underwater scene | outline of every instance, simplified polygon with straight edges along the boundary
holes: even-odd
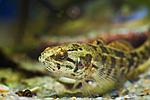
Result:
[[[0,100],[150,100],[150,0],[0,0]]]

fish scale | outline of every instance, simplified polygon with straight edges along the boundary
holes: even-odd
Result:
[[[126,80],[138,75],[139,74],[137,70],[139,67],[141,65],[149,59],[150,53],[150,38],[148,38],[146,42],[138,48],[132,49],[131,46],[126,43],[118,42],[114,41],[115,45],[114,46],[112,41],[111,45],[109,44],[105,44],[102,40],[98,40],[93,43],[94,44],[84,43],[71,43],[46,49],[42,52],[40,58],[39,56],[39,61],[45,64],[49,70],[51,77],[63,84],[64,86],[69,87],[62,91],[58,91],[58,95],[70,94],[71,95],[79,94],[82,96],[101,95],[115,88],[117,88],[126,81]],[[118,47],[121,46],[120,48]]]

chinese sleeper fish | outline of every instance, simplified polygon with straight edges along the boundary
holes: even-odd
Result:
[[[97,95],[101,95],[109,91],[118,87],[122,84],[127,80],[136,76],[140,73],[139,66],[143,64],[147,61],[149,60],[150,52],[150,38],[148,38],[146,42],[141,46],[139,48],[133,49],[127,42],[119,41],[115,41],[109,44],[105,44],[102,40],[98,40],[91,44],[89,43],[72,43],[66,44],[59,46],[53,47],[49,47],[44,50],[39,58],[39,61],[43,63],[47,68],[50,72],[51,77],[52,77],[61,83],[67,88],[58,94],[79,94],[85,96]]]

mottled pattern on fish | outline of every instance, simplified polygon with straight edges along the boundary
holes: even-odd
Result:
[[[107,45],[100,40],[95,41],[93,44],[76,43],[72,43],[54,47],[49,47],[44,50],[39,58],[39,61],[43,63],[47,68],[50,72],[51,77],[52,77],[61,83],[66,87],[66,90],[64,90],[58,93],[58,95],[65,94],[77,94],[85,96],[97,95],[101,95],[113,89],[118,87],[125,81],[130,78],[131,78],[131,75],[134,75],[134,71],[138,68],[138,66],[142,64],[148,60],[150,55],[150,39],[148,39],[143,45],[138,48],[134,49],[133,48],[129,48],[130,46],[124,42],[113,42]]]

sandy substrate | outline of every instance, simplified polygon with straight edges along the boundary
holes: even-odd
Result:
[[[126,94],[122,96],[118,96],[114,94],[116,93],[107,94],[109,95],[105,97],[98,97],[94,98],[84,97],[85,98],[77,97],[69,97],[57,98],[55,99],[62,100],[68,100],[66,99],[75,100],[90,100],[108,100],[112,99],[119,100],[129,100],[127,99],[134,100],[150,100],[150,70],[146,72],[145,73],[140,75],[138,80],[133,82],[131,82],[127,81],[124,86],[124,91],[126,91]],[[56,84],[59,85],[61,84],[57,83],[52,79],[48,77],[43,77],[41,78],[29,79],[24,82],[27,82],[29,87],[36,90],[37,93],[36,96],[30,97],[21,97],[15,94],[15,91],[17,91],[17,89],[13,89],[8,87],[4,85],[0,85],[1,89],[0,94],[0,100],[44,100],[53,100],[54,98],[49,97],[49,94],[52,94],[54,92],[53,89]],[[34,86],[36,85],[36,87],[32,87],[32,83],[35,83]],[[34,81],[38,81],[37,83]],[[22,87],[23,89],[23,86]]]

